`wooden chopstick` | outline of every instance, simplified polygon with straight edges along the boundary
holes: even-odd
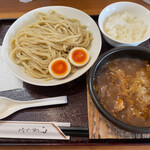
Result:
[[[86,127],[59,127],[63,132],[65,135],[73,136],[78,137],[89,137],[89,129]]]

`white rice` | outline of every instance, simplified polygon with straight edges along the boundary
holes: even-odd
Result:
[[[148,25],[143,22],[145,21],[141,20],[134,15],[128,12],[122,12],[120,13],[116,13],[110,16],[105,20],[104,25],[104,31],[111,37],[116,40],[129,43],[133,42],[137,42],[143,39],[144,36],[148,28]]]

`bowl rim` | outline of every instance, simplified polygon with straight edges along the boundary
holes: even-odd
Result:
[[[130,44],[128,45],[133,44],[138,44],[143,42],[149,39],[150,37],[145,38],[142,40],[134,42],[125,42],[118,40],[115,39],[108,35],[103,29],[103,22],[101,26],[101,23],[100,25],[101,19],[102,12],[103,14],[105,10],[109,7],[113,5],[120,4],[132,4],[141,8],[141,9],[145,9],[145,11],[147,11],[150,15],[150,11],[145,7],[137,3],[125,1],[119,1],[121,2],[116,2],[108,5],[101,11],[98,17],[98,24],[101,31],[104,35],[105,36],[111,40],[118,43],[125,44]]]
[[[88,85],[89,85],[88,88],[91,98],[94,104],[100,113],[109,121],[120,128],[130,132],[137,133],[150,133],[150,127],[141,127],[130,125],[121,121],[120,120],[116,118],[107,111],[99,101],[93,86],[94,84],[94,76],[97,69],[97,68],[102,61],[108,56],[114,53],[116,53],[122,50],[126,51],[127,50],[140,51],[144,51],[148,53],[150,53],[150,49],[138,46],[123,46],[121,47],[113,48],[105,52],[101,55],[100,56],[94,64],[90,70],[89,74]]]

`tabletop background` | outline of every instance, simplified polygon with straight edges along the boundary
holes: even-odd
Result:
[[[18,1],[20,0],[0,0],[0,19],[11,18],[17,18],[29,11],[36,8],[46,6],[67,6],[76,8],[81,10],[90,15],[99,15],[103,8],[110,4],[114,2],[118,2],[118,0],[32,0],[32,2],[26,3],[22,3]],[[135,145],[114,145],[100,144],[102,145],[86,146],[77,146],[73,145],[69,146],[25,146],[0,146],[0,149],[3,150],[26,150],[24,149],[36,150],[61,149],[66,150],[73,149],[71,150],[77,149],[81,150],[79,149],[85,150],[83,149],[92,150],[99,150],[97,149],[106,150],[117,150],[115,149],[124,150],[146,150],[150,149],[150,145],[137,144]],[[128,1],[135,2],[142,5],[150,10],[150,5],[147,4],[141,0],[125,0]]]
[[[81,10],[90,15],[97,15],[101,12],[103,8],[112,3],[117,2],[119,1],[117,0],[32,0],[32,2],[26,3],[22,3],[18,1],[20,0],[0,0],[0,18],[17,18],[24,14],[25,13],[33,9],[44,6],[67,6],[76,8]],[[127,1],[134,2],[140,4],[149,9],[150,9],[150,5],[147,4],[141,0],[125,0],[123,1]],[[120,0],[122,1],[124,0]]]

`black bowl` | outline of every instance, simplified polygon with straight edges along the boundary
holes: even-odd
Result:
[[[100,56],[97,60],[93,66],[90,70],[89,77],[89,89],[90,95],[93,101],[100,113],[105,117],[111,122],[121,128],[128,131],[136,133],[150,133],[150,127],[139,127],[127,124],[117,119],[110,114],[103,106],[100,102],[98,98],[94,89],[94,81],[96,74],[97,71],[104,65],[108,62],[114,59],[123,57],[138,58],[146,60],[148,60],[150,64],[150,49],[141,47],[127,46],[123,47],[120,47],[112,49],[106,52],[101,55]]]

